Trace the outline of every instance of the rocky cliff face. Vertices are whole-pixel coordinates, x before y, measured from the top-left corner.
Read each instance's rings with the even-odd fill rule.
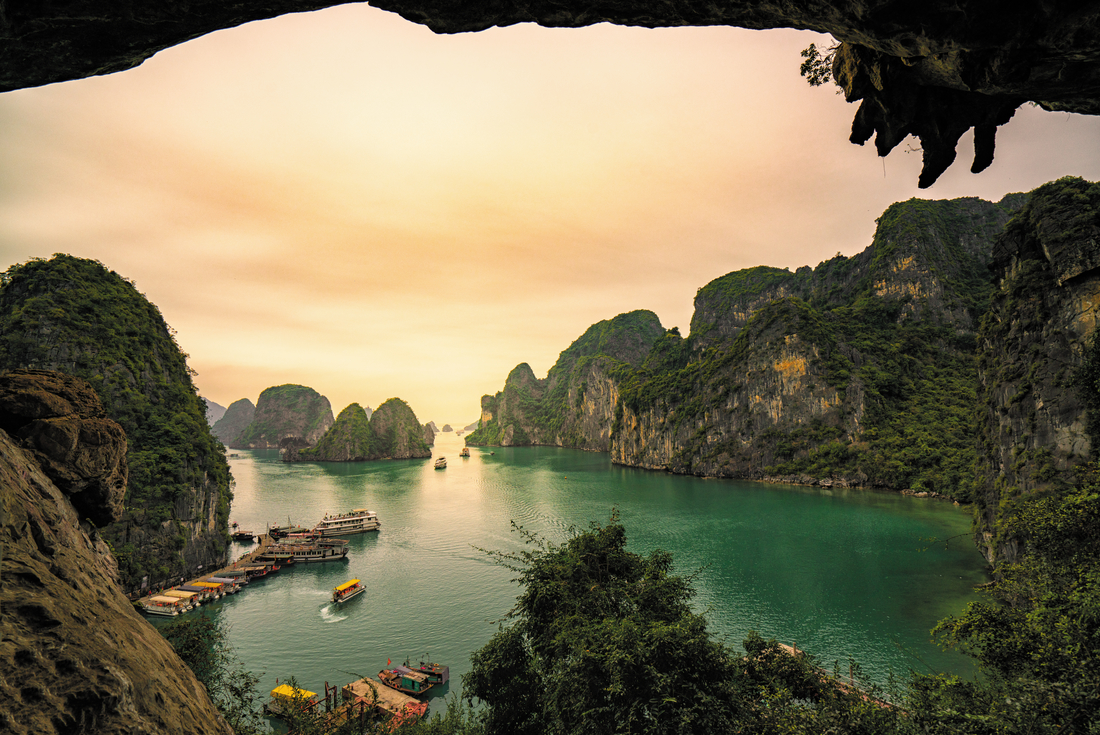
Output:
[[[96,524],[109,523],[122,508],[125,474],[126,439],[120,426],[108,418],[89,384],[62,374],[35,371],[5,373],[0,379],[0,546],[3,550],[0,608],[3,612],[3,637],[0,643],[0,730],[19,735],[206,733],[232,735],[203,688],[163,638],[135,610],[118,589],[118,569],[106,543],[85,519],[94,515]]]
[[[880,218],[872,246],[853,258],[840,257],[794,272],[764,267],[729,273],[698,290],[690,337],[684,339],[676,329],[646,338],[650,348],[615,357],[592,348],[557,364],[546,381],[537,380],[528,366],[520,365],[510,374],[503,392],[482,398],[482,427],[467,440],[471,444],[553,444],[610,452],[617,463],[698,475],[840,485],[876,486],[942,493],[969,498],[973,457],[972,411],[976,387],[975,334],[993,287],[986,264],[995,239],[1024,197],[1012,196],[997,204],[971,199],[931,202],[916,199],[891,206]],[[577,343],[593,344],[591,331]]]
[[[123,517],[102,530],[116,553],[124,586],[136,587],[144,576],[159,580],[223,561],[228,546],[229,470],[219,443],[210,432],[203,401],[198,397],[185,357],[157,309],[130,282],[96,262],[59,254],[50,260],[35,260],[10,268],[0,279],[0,369],[37,368],[62,371],[88,380],[103,403],[107,416],[121,424],[128,438],[128,490]]]
[[[983,170],[993,160],[996,132],[1026,100],[1037,102],[1047,109],[1100,114],[1100,14],[1079,3],[999,3],[928,0],[917,7],[886,0],[746,0],[734,3],[694,3],[647,0],[598,4],[579,0],[475,0],[460,3],[431,0],[374,0],[372,4],[443,33],[467,32],[528,21],[551,27],[578,27],[604,22],[643,27],[729,25],[755,29],[778,28],[810,29],[834,35],[841,43],[831,61],[832,75],[849,102],[860,101],[850,139],[860,145],[874,136],[878,155],[885,155],[910,134],[919,137],[925,165],[919,184],[929,186],[955,159],[957,142],[970,128],[975,131],[974,173]],[[158,51],[215,30],[286,13],[307,11],[338,4],[333,0],[244,0],[228,4],[211,0],[194,0],[183,5],[142,0],[120,4],[107,0],[71,0],[65,3],[10,3],[0,18],[0,91],[131,69]]]
[[[1094,347],[1100,304],[1100,186],[1077,179],[1063,179],[1035,190],[1027,207],[1013,220],[995,246],[992,267],[998,280],[992,306],[984,321],[981,334],[978,440],[978,542],[990,562],[1016,558],[1016,542],[1001,532],[1001,521],[1013,513],[1016,500],[1024,496],[1065,491],[1073,482],[1076,468],[1092,456],[1099,438],[1089,420],[1097,420],[1097,387],[1083,382],[1082,373],[1096,358]]]
[[[245,398],[234,402],[227,408],[225,414],[212,426],[211,431],[215,437],[227,446],[233,446],[234,441],[249,427],[255,416],[256,407],[249,399]]]
[[[482,416],[479,428],[465,438],[468,445],[526,445],[535,444],[567,446],[595,451],[608,451],[614,405],[605,377],[619,367],[641,366],[654,343],[664,332],[656,315],[648,311],[635,311],[595,324],[561,354],[545,379],[539,381],[528,364],[523,363],[512,369],[500,394],[482,397]]]
[[[247,428],[230,442],[231,448],[256,449],[284,448],[291,444],[298,447],[314,446],[333,424],[334,420],[328,399],[306,386],[287,384],[266,389],[259,396],[252,422]]]

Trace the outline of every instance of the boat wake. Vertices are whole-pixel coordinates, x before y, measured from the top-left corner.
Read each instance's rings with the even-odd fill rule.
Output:
[[[324,624],[339,622],[348,618],[349,616],[345,613],[339,612],[333,603],[328,603],[320,608],[320,615]]]

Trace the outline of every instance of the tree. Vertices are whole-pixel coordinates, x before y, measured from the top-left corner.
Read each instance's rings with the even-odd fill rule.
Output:
[[[975,733],[1027,732],[1032,733],[1100,733],[1100,493],[1100,483],[1094,466],[1074,493],[1064,497],[1038,497],[1022,501],[1005,521],[1007,532],[1019,540],[1022,552],[1017,562],[1000,566],[996,582],[986,591],[990,601],[971,603],[962,615],[944,620],[934,631],[945,645],[957,647],[976,658],[984,676],[976,684],[945,677],[915,677],[911,688],[914,719],[926,732],[945,732],[960,729]]]
[[[691,579],[670,574],[672,556],[658,550],[645,557],[626,551],[626,532],[614,512],[607,526],[594,523],[585,532],[576,532],[562,545],[553,544],[513,524],[532,549],[518,552],[487,551],[496,562],[518,573],[523,590],[497,634],[471,658],[472,670],[463,677],[464,696],[484,702],[483,723],[487,734],[611,732],[645,733],[734,732],[740,708],[734,655],[709,635],[704,617],[690,610]]]
[[[199,613],[178,618],[160,631],[204,686],[216,707],[237,735],[258,735],[269,732],[262,716],[262,699],[257,687],[261,676],[246,670],[228,646],[228,631],[221,619]]]

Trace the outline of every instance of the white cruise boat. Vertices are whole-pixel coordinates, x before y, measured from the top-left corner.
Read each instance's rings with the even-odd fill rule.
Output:
[[[356,509],[348,513],[337,515],[326,515],[313,530],[314,535],[324,537],[353,535],[378,530],[381,525],[377,515],[372,511],[365,509]]]

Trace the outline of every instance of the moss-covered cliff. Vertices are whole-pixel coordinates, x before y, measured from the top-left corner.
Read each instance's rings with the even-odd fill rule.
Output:
[[[1100,307],[1100,184],[1067,178],[1041,186],[1007,227],[994,248],[993,266],[997,279],[992,306],[983,321],[980,339],[977,500],[979,543],[991,561],[1016,558],[1016,540],[1003,532],[1026,497],[1066,493],[1076,480],[1077,469],[1097,448],[1097,421],[1100,417],[1100,369],[1095,336]]]
[[[912,200],[893,205],[880,217],[872,245],[851,259],[841,256],[794,272],[762,266],[728,274],[699,289],[688,339],[673,329],[650,338],[650,349],[619,360],[592,350],[569,364],[568,401],[547,399],[552,380],[537,381],[526,364],[511,372],[503,392],[482,398],[482,426],[467,442],[501,444],[544,443],[610,451],[616,463],[702,475],[925,490],[968,499],[972,485],[976,331],[993,289],[987,267],[995,238],[1026,197],[1015,194],[996,204],[972,198],[949,201]]]
[[[211,431],[225,446],[231,446],[236,439],[247,429],[254,419],[256,407],[249,399],[245,398],[234,402],[227,408],[225,413],[212,427]]]
[[[85,378],[100,396],[108,416],[121,424],[128,438],[129,485],[122,519],[102,529],[118,560],[123,585],[137,585],[146,574],[157,580],[223,561],[228,544],[227,521],[231,497],[228,468],[220,444],[210,433],[203,402],[197,393],[185,357],[156,307],[127,280],[95,261],[60,255],[11,267],[0,279],[0,368],[45,368]]]
[[[302,447],[314,445],[334,423],[331,407],[328,399],[309,387],[291,384],[266,388],[259,396],[252,421],[229,445],[234,448],[259,449],[284,448],[288,445]]]
[[[478,428],[465,438],[468,445],[526,445],[535,444],[567,446],[598,451],[608,451],[610,438],[610,415],[617,399],[617,393],[608,393],[601,376],[620,366],[641,366],[656,340],[664,333],[656,314],[639,309],[593,325],[561,354],[545,379],[539,381],[527,363],[519,364],[508,376],[503,390],[495,395],[482,397],[482,417]]]
[[[402,459],[431,457],[431,450],[424,437],[425,427],[420,425],[411,407],[400,398],[390,398],[370,414],[357,403],[351,404],[342,411],[334,423],[314,447],[306,448],[288,447],[283,457],[285,461],[365,461],[383,459]]]

